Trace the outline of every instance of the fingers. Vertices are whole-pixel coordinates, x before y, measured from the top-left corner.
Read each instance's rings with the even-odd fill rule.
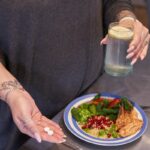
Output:
[[[146,36],[144,40],[141,40],[143,41],[139,44],[139,48],[138,46],[136,50],[134,51],[136,52],[130,52],[127,56],[127,58],[131,58],[132,56],[132,60],[131,65],[135,64],[138,59],[140,58],[142,60],[145,58],[148,50],[149,44],[149,40],[150,38],[148,34],[147,38]]]
[[[134,25],[134,29],[133,33],[134,31],[134,36],[132,41],[129,46],[129,50],[128,48],[127,52],[130,52],[134,50],[138,47],[138,45],[141,41],[141,36],[140,36],[142,32],[142,25],[139,21],[135,21]]]
[[[148,31],[144,26],[143,32],[139,34],[140,33],[135,34],[135,36],[129,47],[130,48],[126,51],[129,52],[133,52],[134,49],[134,54],[137,54],[145,45],[144,46],[146,39],[147,41],[148,35],[149,37]]]
[[[39,125],[44,128],[46,127],[50,127],[52,130],[58,132],[56,133],[63,137],[65,136],[62,130],[59,125],[54,122],[51,120],[50,120],[43,116],[41,122],[40,121]]]
[[[64,136],[65,138],[65,136],[62,130],[58,124],[44,116],[41,115],[41,113],[36,113],[32,118],[36,124],[39,130],[42,140],[55,143],[60,143],[65,142]],[[45,132],[44,128],[49,128],[53,131],[53,135],[50,135],[46,132]]]
[[[38,126],[40,130],[40,132],[42,136],[42,140],[53,142],[58,143],[66,142],[65,141],[64,137],[65,138],[66,137],[63,132],[59,125],[54,122],[51,120],[50,120],[43,116],[42,119],[38,124]],[[50,136],[44,131],[45,126],[46,127],[50,128],[53,132],[53,134],[54,135]]]
[[[109,43],[108,42],[108,35],[106,35],[105,38],[100,41],[100,45],[105,44]]]
[[[47,126],[53,126],[51,127],[58,131],[61,131],[63,133],[61,128],[58,124],[53,121],[49,119],[44,116],[41,116],[39,120],[39,116],[37,115],[33,117],[33,118],[38,126],[39,125],[40,125],[44,127]]]
[[[29,119],[18,120],[17,123],[19,129],[22,133],[26,134],[31,137],[34,138],[39,142],[41,142],[41,138],[39,130],[34,122],[31,118],[27,118]]]
[[[46,124],[45,125],[44,127],[40,125],[38,126],[41,134],[42,140],[54,143],[60,143],[65,142],[64,135],[65,134],[60,133],[57,129],[56,131],[54,127],[53,129],[53,127]],[[54,134],[50,135],[43,129],[46,127],[50,128],[53,132],[53,133]]]
[[[140,58],[142,60],[144,59],[147,53],[149,43],[150,39],[149,30],[145,27],[137,20],[135,23],[134,28],[134,37],[132,41],[129,46],[129,49],[127,51],[128,53],[126,57],[128,59],[132,58],[131,65],[135,64],[138,59]]]
[[[138,59],[141,58],[139,59],[143,60],[147,54],[149,42],[150,42],[150,36],[149,31],[142,23],[137,20],[133,22],[132,23],[134,35],[133,39],[129,45],[129,49],[128,47],[127,52],[128,53],[126,57],[128,59],[132,59],[131,61],[131,65],[135,64]],[[108,36],[105,36],[105,38],[101,40],[100,44],[107,44],[108,42]],[[123,22],[121,22],[121,25],[127,25]]]
[[[146,57],[148,50],[149,44],[146,44],[146,45],[140,55],[140,59],[142,60]]]
[[[30,119],[26,125],[25,125],[27,129],[36,140],[40,143],[41,142],[41,138],[40,133],[37,127],[33,121],[31,120]]]
[[[17,121],[18,127],[21,132],[28,135],[29,136],[36,139],[39,142],[43,141],[42,140],[54,143],[60,143],[65,142],[65,139],[64,138],[66,137],[63,132],[61,128],[60,129],[59,125],[54,122],[50,120],[45,117],[42,116],[37,122],[37,120],[27,119],[24,118],[23,122],[22,120]],[[46,132],[44,130],[45,127],[49,127],[53,132],[53,135],[50,135]]]
[[[51,120],[50,120],[44,116],[42,116],[42,118],[43,120],[48,122],[59,129],[61,129],[62,130],[58,124]]]
[[[143,60],[146,56],[148,51],[150,40],[150,34],[149,34],[145,42],[145,48],[144,46],[143,50],[140,55],[141,60]]]

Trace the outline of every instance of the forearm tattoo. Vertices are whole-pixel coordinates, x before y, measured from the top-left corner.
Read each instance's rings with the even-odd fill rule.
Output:
[[[7,101],[7,96],[8,98],[9,93],[15,90],[20,90],[24,91],[24,89],[20,83],[16,80],[12,81],[6,81],[2,83],[1,82],[0,89],[0,98],[3,100]]]

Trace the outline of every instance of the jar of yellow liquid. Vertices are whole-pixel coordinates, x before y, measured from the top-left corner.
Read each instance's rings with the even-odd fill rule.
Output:
[[[129,74],[133,70],[133,66],[130,64],[131,60],[127,59],[126,58],[127,54],[127,50],[132,39],[134,34],[132,29],[119,25],[119,23],[115,22],[116,23],[111,23],[109,27],[108,34],[108,43],[106,47],[105,65],[105,70],[109,75],[116,76],[125,76]]]

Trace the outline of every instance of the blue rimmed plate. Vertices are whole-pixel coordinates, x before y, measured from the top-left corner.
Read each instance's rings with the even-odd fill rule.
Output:
[[[72,134],[73,134],[80,139],[93,144],[105,146],[114,146],[123,145],[132,142],[136,140],[142,136],[146,130],[148,125],[148,120],[144,111],[140,108],[138,104],[132,101],[133,105],[134,105],[134,109],[136,110],[138,114],[138,118],[142,120],[143,120],[143,125],[141,129],[136,133],[134,135],[123,138],[109,139],[103,139],[94,137],[87,134],[81,129],[80,128],[77,123],[75,119],[72,117],[71,110],[73,107],[77,107],[82,104],[86,102],[90,101],[94,98],[97,93],[93,93],[95,94],[90,94],[82,96],[73,100],[66,108],[64,112],[64,121],[66,126]],[[108,93],[101,93],[101,96],[105,98],[113,99],[115,98],[119,98],[122,96],[115,95]]]

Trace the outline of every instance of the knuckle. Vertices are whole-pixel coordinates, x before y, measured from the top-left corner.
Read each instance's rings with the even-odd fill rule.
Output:
[[[136,55],[141,52],[143,48],[142,49],[142,44],[139,44],[137,48],[136,48],[134,52],[135,52],[135,56]]]
[[[143,27],[143,25],[139,20],[139,26],[142,27]]]
[[[144,29],[147,35],[149,32],[149,31],[145,26]]]
[[[132,43],[134,45],[137,47],[138,43],[140,43],[141,39],[141,37],[137,35],[135,35],[135,36]]]
[[[137,29],[142,29],[143,25],[140,21],[137,21],[137,25],[136,23]]]

